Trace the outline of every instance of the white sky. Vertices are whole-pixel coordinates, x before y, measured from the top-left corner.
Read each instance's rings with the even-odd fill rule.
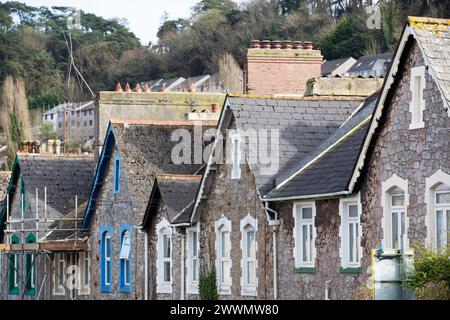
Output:
[[[191,9],[199,0],[103,0],[17,0],[20,2],[24,2],[29,5],[37,7],[42,6],[52,7],[53,6],[65,6],[72,7],[107,18],[124,18],[128,20],[130,30],[135,33],[138,38],[140,38],[142,44],[146,44],[150,41],[155,43],[157,39],[156,35],[164,12],[168,12],[170,18],[188,18],[191,13]],[[6,0],[0,1],[5,2]]]

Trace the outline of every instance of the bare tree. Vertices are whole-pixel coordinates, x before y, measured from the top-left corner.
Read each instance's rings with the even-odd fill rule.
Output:
[[[243,93],[243,72],[234,58],[231,54],[227,53],[220,58],[218,63],[219,67],[219,74],[224,88],[230,93]]]

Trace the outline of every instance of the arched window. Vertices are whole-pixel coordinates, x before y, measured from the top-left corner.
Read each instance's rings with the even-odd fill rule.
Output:
[[[384,243],[385,248],[396,249],[408,249],[408,233],[407,235],[408,226],[407,207],[409,202],[408,187],[408,182],[395,174],[390,178],[382,183],[382,195],[383,219]]]
[[[223,217],[216,222],[216,260],[217,268],[216,268],[218,277],[219,293],[223,295],[227,294],[231,294],[231,287],[232,283],[231,272],[232,263],[231,256],[231,222],[224,217]]]
[[[446,248],[450,242],[450,191],[450,186],[443,184],[441,184],[435,188],[435,193],[434,197],[435,203],[435,212],[434,210],[436,225],[435,223],[436,243],[436,248]]]
[[[12,295],[19,295],[19,282],[20,262],[20,258],[19,254],[10,254],[8,258],[9,258],[9,269],[8,273],[9,277],[9,294]],[[16,235],[12,235],[10,241],[11,244],[19,244],[20,240],[18,236]]]
[[[131,226],[127,225],[123,225],[121,228],[120,247],[120,282],[119,291],[124,292],[131,292],[131,230],[132,232]]]
[[[446,248],[450,243],[450,175],[439,170],[428,178],[426,180],[426,190],[425,201],[427,204],[427,216],[426,220],[428,245],[429,243],[435,248]]]
[[[242,273],[241,282],[242,295],[250,295],[255,296],[257,293],[257,261],[256,254],[257,246],[256,235],[257,225],[256,220],[249,215],[241,221],[241,246],[242,252],[241,269]]]
[[[25,256],[25,264],[26,294],[29,295],[35,295],[36,287],[36,256],[28,252]],[[29,234],[24,242],[29,243],[36,243],[36,239],[34,235],[33,234]]]
[[[100,286],[101,292],[111,292],[112,274],[112,229],[107,226],[102,227],[100,234],[101,236],[101,267],[101,272]]]
[[[168,221],[164,219],[156,227],[157,237],[158,241],[157,246],[157,293],[172,293],[172,281],[173,283],[172,274],[172,229]]]

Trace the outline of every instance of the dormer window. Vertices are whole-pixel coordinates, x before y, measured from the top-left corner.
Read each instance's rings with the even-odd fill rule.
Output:
[[[410,104],[411,120],[410,129],[416,129],[424,127],[423,114],[425,107],[425,101],[423,95],[426,83],[425,78],[425,66],[411,68],[411,73],[410,88],[412,95]]]

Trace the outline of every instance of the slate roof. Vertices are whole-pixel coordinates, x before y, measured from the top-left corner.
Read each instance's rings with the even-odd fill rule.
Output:
[[[273,98],[267,99],[230,97],[228,102],[235,119],[237,128],[242,130],[255,129],[278,129],[280,133],[279,148],[279,159],[280,163],[278,172],[274,175],[266,175],[261,172],[262,164],[250,164],[251,168],[255,177],[260,194],[264,195],[272,190],[275,178],[290,170],[294,165],[298,163],[339,128],[342,124],[362,102],[360,99],[343,100],[321,99],[281,99]]]
[[[434,75],[436,82],[447,102],[450,106],[450,19],[437,19],[431,18],[409,17],[409,24],[411,25],[415,38],[425,57],[429,64],[431,71]]]
[[[87,201],[89,196],[89,191],[94,177],[95,167],[95,162],[94,157],[90,156],[86,157],[75,157],[53,156],[30,154],[18,154],[18,161],[20,168],[20,172],[24,179],[27,195],[33,199],[37,188],[40,202],[44,203],[44,188],[47,187],[47,206],[50,211],[53,210],[60,214],[65,215],[75,209],[75,196],[78,196],[78,203],[81,204]]]
[[[275,189],[268,194],[267,199],[277,199],[295,197],[315,196],[346,191],[363,144],[369,128],[369,122],[373,115],[378,99],[378,93],[367,99],[363,106],[355,111],[338,130],[316,148],[287,174],[278,178],[279,182],[283,182],[289,178],[288,182]]]
[[[324,76],[331,74],[332,72],[344,63],[350,59],[352,59],[349,57],[344,58],[326,61],[322,63],[321,68],[321,75]]]
[[[194,202],[200,185],[201,175],[172,175],[158,175],[154,185],[144,219],[143,227],[146,228],[152,219],[156,214],[159,207],[163,202],[168,221],[173,224],[180,224],[189,223],[193,208],[194,208]]]
[[[175,164],[172,160],[171,153],[173,149],[180,141],[171,141],[172,133],[178,129],[184,129],[191,133],[192,139],[194,139],[193,131],[195,122],[191,121],[156,121],[112,120],[105,140],[106,152],[102,153],[93,188],[91,192],[90,201],[84,217],[83,227],[88,230],[91,217],[95,207],[95,203],[100,195],[100,189],[103,183],[105,173],[109,164],[108,160],[115,144],[120,153],[120,162],[128,181],[128,192],[139,219],[138,223],[142,223],[143,216],[146,210],[156,176],[162,174],[170,174],[191,175],[201,170],[203,164],[194,164],[194,152],[192,152],[191,164]],[[202,129],[206,130],[216,126],[216,122],[202,122]]]
[[[370,56],[366,56],[360,57],[357,61],[347,72],[350,73],[355,73],[371,70],[373,65],[379,60],[384,60],[390,62],[392,59],[392,54],[390,53],[384,53],[386,54],[382,54]]]

